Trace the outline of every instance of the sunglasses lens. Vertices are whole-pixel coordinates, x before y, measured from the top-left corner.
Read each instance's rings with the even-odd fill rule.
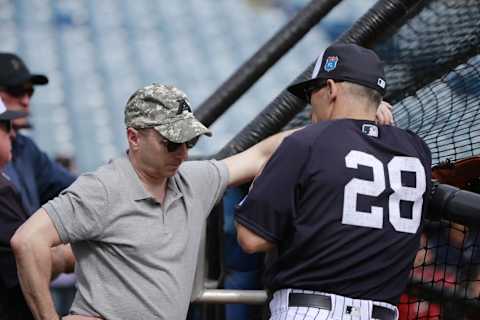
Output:
[[[324,81],[322,81],[307,87],[307,88],[304,89],[304,93],[306,97],[306,102],[307,100],[309,104],[311,102],[311,98],[312,94],[322,89],[326,84],[326,82]]]
[[[30,97],[32,96],[34,92],[34,88],[32,87],[14,86],[16,87],[8,87],[6,90],[10,95],[19,98],[17,97],[22,97],[26,95],[27,95]]]
[[[176,151],[181,147],[182,143],[177,143],[170,141],[168,141],[166,145],[168,152],[174,152]]]
[[[186,142],[186,145],[188,149],[193,148],[196,144],[198,142],[199,136],[196,137]]]

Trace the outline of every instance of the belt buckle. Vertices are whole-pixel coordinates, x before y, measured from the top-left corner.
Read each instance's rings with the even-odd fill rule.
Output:
[[[309,307],[327,310],[332,310],[332,301],[330,296],[317,294],[305,293],[290,292],[288,299],[288,305],[294,307]]]

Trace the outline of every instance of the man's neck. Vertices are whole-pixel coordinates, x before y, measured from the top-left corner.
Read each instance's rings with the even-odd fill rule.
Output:
[[[347,119],[362,120],[366,120],[375,121],[376,117],[376,110],[371,107],[367,106],[350,99],[344,102],[341,107],[334,108],[334,114],[332,115],[332,119]]]
[[[137,175],[148,193],[150,193],[155,199],[161,203],[163,203],[166,193],[168,178],[160,175],[156,175],[154,171],[147,168],[143,167],[135,157],[129,152],[128,156]]]

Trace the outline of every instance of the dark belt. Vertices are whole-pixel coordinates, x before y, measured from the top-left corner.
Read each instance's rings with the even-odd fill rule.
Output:
[[[291,292],[289,295],[289,302],[288,300],[289,307],[309,307],[328,310],[332,310],[332,304],[330,296],[314,294],[301,293],[297,293]],[[372,312],[372,318],[382,320],[396,320],[396,313],[394,310],[384,307],[376,305],[373,305]],[[347,313],[348,311],[348,305],[347,307]]]

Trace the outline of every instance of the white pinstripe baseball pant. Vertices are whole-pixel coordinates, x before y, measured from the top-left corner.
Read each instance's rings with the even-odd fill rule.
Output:
[[[398,309],[393,305],[386,303],[367,300],[354,299],[338,295],[305,290],[293,289],[283,289],[274,292],[273,297],[270,303],[270,309],[271,315],[270,320],[371,320],[375,319],[371,317],[373,305],[381,306],[396,311],[396,319],[398,319]],[[288,307],[288,297],[290,292],[301,293],[318,294],[331,297],[331,304],[332,310],[321,309],[312,307]],[[347,312],[347,307],[349,311]]]

